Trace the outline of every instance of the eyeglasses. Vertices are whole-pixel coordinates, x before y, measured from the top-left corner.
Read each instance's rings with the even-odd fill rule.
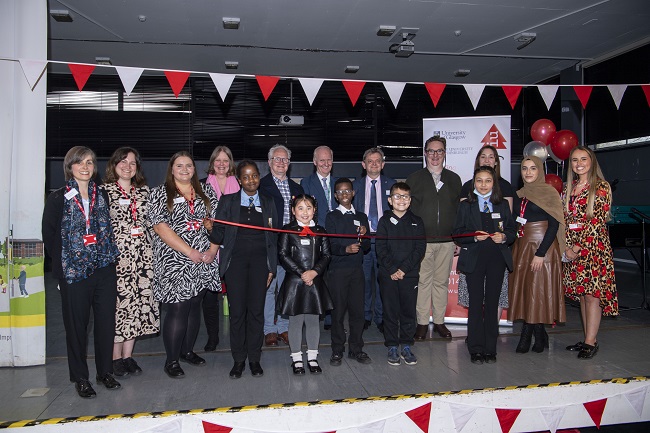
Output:
[[[339,190],[335,191],[335,194],[338,195],[348,195],[352,193],[354,191],[352,190],[347,189],[345,190]]]
[[[411,199],[411,196],[409,195],[398,194],[394,194],[390,196],[394,200],[403,200],[407,201]]]
[[[436,149],[438,150],[432,149],[428,149],[424,151],[426,154],[431,156],[435,155],[439,155],[440,156],[444,154],[446,150],[442,149]]]
[[[290,162],[290,160],[289,158],[281,157],[275,157],[271,158],[271,160],[277,163],[283,163],[285,164]]]

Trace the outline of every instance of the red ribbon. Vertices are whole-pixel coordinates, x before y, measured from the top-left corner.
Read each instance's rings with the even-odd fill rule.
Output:
[[[302,232],[300,232],[299,236],[305,237],[306,236],[315,236],[315,233],[311,230],[309,226],[303,226],[303,228]]]

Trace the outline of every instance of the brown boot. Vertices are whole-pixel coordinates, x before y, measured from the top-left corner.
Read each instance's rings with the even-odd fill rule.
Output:
[[[427,334],[429,326],[427,325],[423,325],[417,324],[416,329],[416,331],[414,337],[415,340],[421,341],[426,339]]]

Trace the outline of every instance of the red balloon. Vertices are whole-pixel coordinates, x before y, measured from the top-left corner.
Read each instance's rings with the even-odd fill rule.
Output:
[[[556,131],[556,127],[552,121],[548,119],[540,119],[533,123],[531,127],[530,133],[533,141],[538,141],[543,143],[547,145],[551,142],[551,138]]]
[[[556,132],[550,145],[552,151],[555,156],[561,160],[566,160],[569,156],[572,149],[578,145],[578,139],[575,133],[569,130],[561,130]]]
[[[557,175],[553,174],[546,174],[545,177],[545,182],[548,184],[552,186],[561,194],[563,190],[563,182],[561,178]]]

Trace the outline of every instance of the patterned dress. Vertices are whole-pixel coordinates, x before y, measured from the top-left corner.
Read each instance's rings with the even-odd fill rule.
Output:
[[[587,215],[587,209],[588,189],[583,189],[576,197],[567,197],[565,188],[563,195],[564,200],[569,200],[569,211],[565,213],[567,247],[577,246],[581,247],[579,256],[574,260],[563,265],[563,283],[566,295],[572,299],[577,301],[581,295],[591,295],[600,299],[600,304],[604,316],[613,316],[618,315],[618,302],[614,271],[613,255],[606,223],[611,205],[611,198],[610,185],[604,181],[600,181],[597,186],[594,204],[593,218],[589,219]]]
[[[116,267],[117,281],[116,327],[114,341],[118,343],[141,336],[158,333],[160,328],[159,304],[154,298],[152,288],[153,272],[151,238],[151,225],[148,220],[147,207],[149,188],[145,186],[127,191],[123,193],[116,183],[102,185],[109,198],[109,211],[116,244],[120,253]],[[135,226],[143,229],[143,234],[139,236],[132,236],[132,230]],[[135,204],[135,222],[132,211]]]
[[[221,285],[218,262],[216,258],[211,264],[203,263],[194,264],[186,255],[171,248],[156,234],[153,239],[154,265],[154,276],[153,285],[155,300],[166,303],[175,303],[188,300],[198,295],[202,290],[221,291]],[[171,215],[167,208],[167,197],[165,186],[161,185],[152,189],[149,198],[149,218],[152,225],[165,223],[185,242],[193,248],[201,252],[208,250],[211,244],[209,240],[207,231],[201,222],[204,217],[208,216],[214,218],[218,201],[211,187],[207,187],[202,184],[203,191],[211,202],[211,214],[207,216],[207,209],[201,198],[197,195],[194,201],[194,214],[188,201],[177,194]],[[195,226],[194,221],[200,223]]]

